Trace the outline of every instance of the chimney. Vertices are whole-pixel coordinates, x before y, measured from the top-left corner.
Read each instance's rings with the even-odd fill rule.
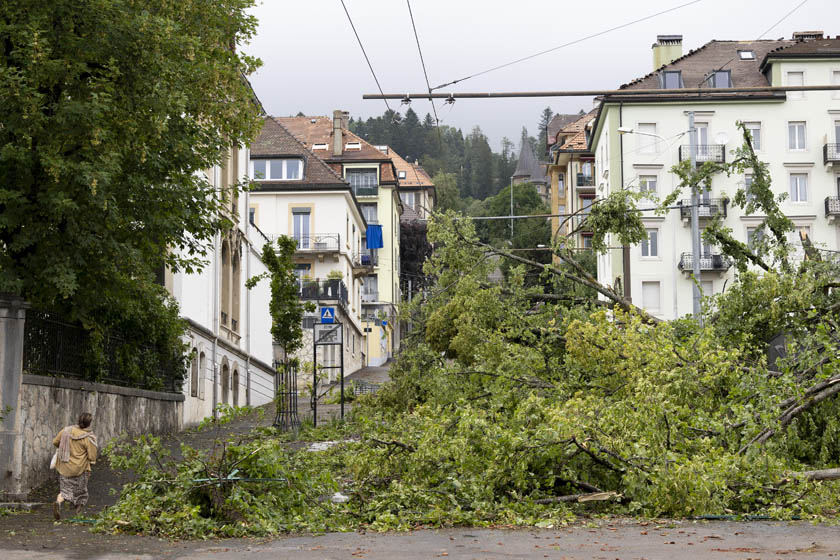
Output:
[[[808,40],[823,39],[824,35],[823,31],[802,31],[798,32],[793,32],[793,40]]]
[[[341,113],[341,117],[342,127],[349,130],[349,122],[350,114],[348,111],[344,111]]]
[[[343,116],[345,113],[340,110],[334,110],[333,115],[333,156],[341,156],[343,152],[343,135],[342,130],[343,126]]]
[[[656,70],[682,56],[682,35],[658,35],[656,42],[652,45],[653,61],[653,69]]]

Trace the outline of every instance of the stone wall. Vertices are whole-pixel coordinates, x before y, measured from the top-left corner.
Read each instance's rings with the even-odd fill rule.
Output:
[[[94,416],[92,428],[98,439],[101,451],[111,439],[123,433],[133,436],[143,434],[156,434],[180,431],[183,424],[183,395],[142,390],[69,379],[24,375],[21,390],[22,466],[19,487],[24,494],[47,480],[51,474],[49,463],[55,450],[51,441],[64,426],[75,424],[81,412],[91,412]]]

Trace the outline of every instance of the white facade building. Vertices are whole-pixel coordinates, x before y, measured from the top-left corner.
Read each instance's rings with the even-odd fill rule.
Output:
[[[595,156],[597,193],[600,197],[620,188],[648,191],[653,199],[665,197],[678,187],[678,178],[669,171],[674,164],[689,157],[687,111],[694,111],[698,138],[698,160],[730,161],[732,150],[741,146],[744,139],[735,124],[739,121],[749,124],[758,157],[769,165],[774,192],[789,194],[780,208],[820,249],[840,249],[840,203],[840,92],[820,91],[778,93],[680,94],[681,87],[729,87],[767,85],[817,85],[840,84],[840,39],[823,39],[813,35],[786,41],[713,41],[681,58],[666,63],[653,73],[623,87],[675,89],[671,97],[610,96],[604,99],[593,127],[590,149]],[[674,208],[661,217],[649,212],[643,216],[650,239],[632,248],[615,248],[598,259],[598,274],[600,282],[622,288],[624,294],[656,317],[671,319],[692,313],[690,192],[683,190],[684,208]],[[715,176],[710,191],[702,196],[700,228],[712,214],[725,216],[723,222],[740,241],[748,242],[764,216],[744,214],[727,202],[739,188],[749,187],[750,175]],[[703,246],[701,262],[701,287],[705,295],[721,292],[736,272],[714,247]],[[666,47],[673,50],[675,37],[667,37]],[[619,128],[634,131],[620,135]],[[792,240],[800,245],[798,234]]]

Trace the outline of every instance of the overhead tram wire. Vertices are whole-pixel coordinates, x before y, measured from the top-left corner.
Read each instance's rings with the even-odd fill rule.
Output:
[[[384,97],[384,93],[367,54],[344,1],[345,0],[341,0],[341,3],[347,16],[349,22],[360,47],[379,91],[383,96],[387,109],[393,119],[396,113],[392,111],[388,103],[387,98]]]
[[[436,90],[482,75],[552,52],[621,29],[689,6],[700,2],[703,0],[692,0],[692,1],[619,25],[563,44],[558,46],[535,53],[464,77],[440,85],[429,89]]]
[[[780,24],[791,15],[805,4],[809,0],[804,0],[796,6],[786,14],[779,20],[766,30],[760,35],[759,34],[758,40],[759,40],[776,27]]]
[[[431,97],[432,92],[425,63],[413,14],[411,7],[410,0],[406,0],[409,13],[414,34],[422,67],[428,92],[430,96],[429,100],[432,106],[435,119],[437,133],[439,141],[439,147],[442,154],[443,150],[443,146],[442,137],[440,129],[440,121],[438,117],[437,110],[434,101]]]

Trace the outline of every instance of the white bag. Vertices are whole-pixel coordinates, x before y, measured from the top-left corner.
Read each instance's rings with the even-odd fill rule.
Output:
[[[53,455],[50,464],[49,468],[54,470],[55,469],[57,465],[58,457],[57,458],[58,451],[56,451]]]

